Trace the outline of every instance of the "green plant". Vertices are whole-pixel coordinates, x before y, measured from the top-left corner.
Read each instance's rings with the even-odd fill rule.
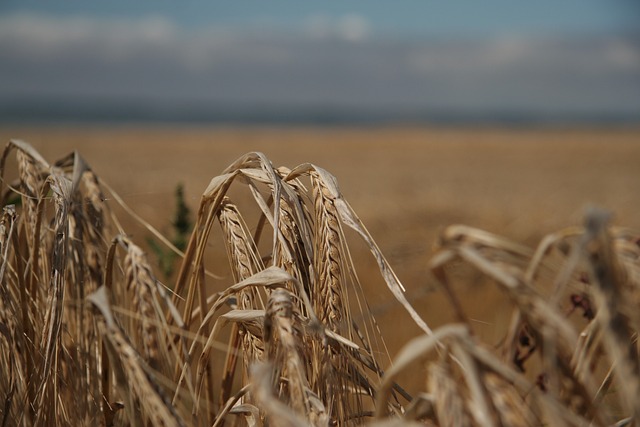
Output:
[[[175,192],[175,208],[171,225],[171,242],[179,251],[184,251],[188,242],[190,232],[193,226],[190,210],[185,200],[183,183],[179,183],[176,187]],[[163,275],[165,279],[170,279],[174,272],[177,256],[176,252],[159,243],[155,238],[147,237],[147,244],[156,257],[160,271]]]

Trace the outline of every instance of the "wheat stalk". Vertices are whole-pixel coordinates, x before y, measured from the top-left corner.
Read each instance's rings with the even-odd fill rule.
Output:
[[[637,396],[640,392],[638,345],[640,286],[640,247],[637,232],[609,227],[605,213],[589,212],[584,228],[574,227],[544,237],[535,250],[478,229],[455,225],[444,231],[427,266],[448,296],[459,322],[431,330],[403,295],[403,287],[374,240],[338,189],[336,178],[315,164],[275,168],[261,152],[244,155],[213,179],[202,196],[195,226],[172,291],[158,281],[143,249],[122,234],[122,228],[104,200],[101,181],[77,152],[49,165],[28,143],[12,140],[1,157],[2,201],[22,199],[21,206],[4,206],[0,224],[0,425],[220,426],[226,423],[257,425],[413,425],[417,420],[427,425],[626,425],[640,418]],[[387,287],[425,334],[408,343],[391,363],[385,360],[383,340],[368,307],[344,227],[352,228],[370,250]],[[514,314],[499,345],[481,341],[447,272],[453,262],[471,264],[509,297]],[[404,372],[416,373],[420,364],[426,365],[426,393],[419,392],[413,400],[396,383]],[[5,164],[15,149],[18,181],[5,187]],[[223,240],[227,261],[215,259],[209,251],[213,238]],[[218,272],[226,261],[231,275],[225,278],[211,274],[207,266]],[[233,197],[243,188],[250,196],[237,204]]]

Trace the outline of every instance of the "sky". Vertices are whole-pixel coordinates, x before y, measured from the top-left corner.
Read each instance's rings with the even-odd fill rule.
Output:
[[[107,2],[28,0],[0,0],[0,120],[46,117],[101,117],[119,111],[122,116],[168,118],[296,117],[300,113],[331,117],[390,117],[427,119],[447,116],[486,117],[494,115],[604,119],[619,118],[640,120],[640,3],[636,0],[540,0],[533,2],[499,0],[433,1],[426,0],[270,1],[111,0]]]

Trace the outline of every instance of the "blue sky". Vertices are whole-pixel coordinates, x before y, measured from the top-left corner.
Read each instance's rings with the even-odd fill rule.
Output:
[[[355,111],[438,111],[482,114],[486,111],[599,116],[640,116],[640,3],[636,0],[541,0],[530,2],[500,0],[472,1],[363,0],[314,2],[299,0],[274,1],[254,0],[217,2],[181,0],[89,1],[2,0],[0,8],[0,115],[17,105],[27,111],[34,105],[102,105],[173,110],[236,108],[258,110],[328,109]]]
[[[321,15],[335,18],[348,14],[355,14],[364,18],[374,30],[382,35],[415,36],[472,36],[506,33],[607,33],[635,29],[640,25],[640,7],[636,0],[550,0],[522,1],[506,0],[464,1],[414,0],[386,1],[377,0],[321,1],[280,0],[272,1],[257,0],[229,1],[183,0],[118,0],[102,1],[70,0],[53,1],[47,0],[4,0],[0,5],[0,12],[33,11],[56,15],[87,15],[105,18],[143,18],[149,15],[159,15],[169,17],[182,27],[199,27],[212,25],[249,26],[265,24],[294,29],[310,17]]]

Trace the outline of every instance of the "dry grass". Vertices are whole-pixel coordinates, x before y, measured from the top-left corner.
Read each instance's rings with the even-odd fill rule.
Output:
[[[2,157],[3,213],[1,227],[0,394],[3,425],[341,425],[419,423],[434,425],[605,425],[640,419],[640,381],[637,334],[640,327],[639,234],[610,226],[606,213],[595,209],[586,214],[585,225],[550,234],[535,250],[474,228],[453,225],[443,231],[424,269],[446,297],[454,322],[433,330],[408,300],[399,279],[329,172],[312,164],[277,169],[262,153],[250,153],[240,158],[211,180],[201,197],[194,228],[174,283],[160,283],[141,249],[127,235],[115,214],[117,197],[77,153],[50,164],[28,144],[12,140]],[[379,327],[369,307],[359,272],[373,263],[377,268],[378,280],[423,334],[408,343],[391,362]],[[470,277],[494,284],[514,313],[505,337],[497,346],[478,333],[456,281]],[[427,364],[423,390],[412,397],[396,383],[409,371],[415,378],[419,364]],[[362,244],[372,255],[369,265],[354,261],[350,248]],[[16,153],[16,180],[8,178],[12,154]],[[471,268],[479,272],[472,276],[458,274]],[[229,270],[227,281],[213,274]],[[226,256],[215,249],[221,243]]]

